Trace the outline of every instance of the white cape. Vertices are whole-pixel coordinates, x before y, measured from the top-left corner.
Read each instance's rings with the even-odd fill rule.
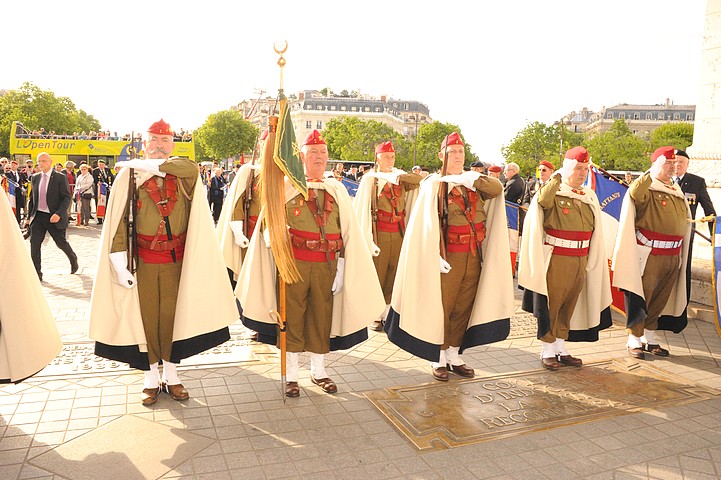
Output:
[[[52,361],[60,352],[63,346],[53,317],[49,308],[36,272],[23,240],[15,215],[12,211],[6,195],[2,194],[0,201],[0,231],[2,231],[2,247],[0,251],[0,336],[0,382],[18,382],[40,371]]]
[[[173,341],[184,340],[224,328],[238,320],[238,313],[220,249],[216,238],[203,187],[203,181],[196,181],[190,212],[182,270],[176,307]],[[112,194],[109,201],[105,223],[101,236],[94,288],[92,292],[89,337],[104,344],[117,346],[140,345],[140,352],[148,352],[141,315],[137,287],[128,289],[117,283],[117,277],[109,261],[109,255],[114,237],[124,213],[127,197],[130,170],[124,167],[116,177]],[[137,181],[138,187],[153,175],[144,174]]]
[[[391,302],[392,309],[400,315],[400,329],[416,339],[435,345],[443,345],[444,337],[443,308],[441,294],[441,274],[439,269],[440,247],[440,231],[438,211],[438,195],[440,174],[429,175],[422,183],[419,194],[409,220],[403,242]],[[485,202],[487,236],[481,245],[483,262],[480,279],[468,328],[504,319],[510,319],[515,310],[512,273],[511,269],[504,198],[502,194]]]
[[[566,183],[561,183],[557,195],[578,200],[592,207],[594,216],[594,231],[590,243],[586,269],[586,281],[580,294],[570,322],[570,330],[587,330],[599,325],[601,312],[612,303],[608,265],[609,252],[607,252],[604,237],[602,215],[597,196],[592,189],[583,187],[584,195],[575,194]],[[518,275],[518,285],[541,295],[548,296],[546,277],[554,246],[544,245],[543,210],[538,204],[538,194],[533,197],[526,216],[523,230]]]
[[[339,208],[342,236],[345,252],[344,286],[340,293],[333,296],[333,315],[331,331],[331,338],[344,337],[363,329],[374,320],[378,318],[385,309],[385,303],[370,252],[359,229],[349,196],[343,184],[334,179],[325,179],[322,183],[308,182],[308,188],[323,188],[335,198]],[[277,310],[276,291],[277,274],[271,251],[266,245],[260,228],[256,228],[250,243],[245,261],[241,269],[235,293],[242,307],[244,317],[263,323],[275,323],[269,316],[269,311]],[[286,180],[286,203],[300,192]],[[264,215],[262,211],[257,224],[260,225]]]
[[[651,248],[646,246],[637,244],[636,237],[635,221],[636,217],[635,203],[627,192],[622,203],[619,230],[612,256],[613,286],[630,292],[645,300],[642,283],[642,276]],[[661,314],[677,317],[685,311],[688,299],[686,289],[686,263],[688,259],[688,248],[693,224],[689,223],[683,239],[681,261],[679,267],[677,281],[672,291],[668,301]],[[678,197],[685,200],[685,196],[678,185],[674,184],[672,191],[661,182],[654,178],[649,188],[650,191],[658,191]],[[687,217],[692,218],[687,202]]]
[[[242,248],[235,243],[235,238],[230,226],[235,208],[237,202],[246,190],[248,184],[250,172],[254,172],[260,169],[260,165],[244,164],[239,170],[230,186],[229,190],[222,207],[218,222],[216,226],[216,234],[225,263],[226,267],[234,272],[236,278],[242,265]]]

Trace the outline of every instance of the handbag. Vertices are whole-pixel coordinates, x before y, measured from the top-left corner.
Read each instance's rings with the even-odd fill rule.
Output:
[[[91,199],[93,198],[93,194],[91,193],[82,193],[82,198],[87,199]]]

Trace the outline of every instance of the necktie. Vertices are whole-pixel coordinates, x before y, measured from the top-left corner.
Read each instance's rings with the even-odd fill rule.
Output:
[[[48,209],[46,196],[47,190],[47,178],[45,173],[41,173],[41,179],[39,189],[38,210],[43,211],[47,211]]]

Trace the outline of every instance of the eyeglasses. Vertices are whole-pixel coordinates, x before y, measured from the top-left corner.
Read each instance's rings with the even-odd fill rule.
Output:
[[[538,171],[540,172],[544,172],[549,170],[545,168],[544,168],[539,168]]]

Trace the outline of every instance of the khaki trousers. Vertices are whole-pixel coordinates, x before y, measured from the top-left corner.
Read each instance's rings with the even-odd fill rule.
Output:
[[[402,242],[403,240],[399,232],[385,232],[377,231],[378,246],[380,250],[379,256],[373,258],[375,266],[383,293],[386,305],[390,304],[392,295],[394,281],[395,279]]]
[[[447,261],[452,267],[450,272],[445,274],[441,273],[441,290],[444,315],[444,342],[441,349],[446,349],[450,346],[460,347],[469,322],[480,278],[481,268],[481,253],[472,256],[470,252],[456,253],[448,252]]]
[[[658,326],[658,319],[662,312],[678,279],[680,256],[649,255],[642,278],[642,285],[647,308],[647,316],[645,322],[640,322],[627,329],[627,333],[640,337],[644,334],[644,329],[657,330]]]
[[[332,287],[336,272],[337,260],[331,261],[330,269],[327,262],[310,262],[295,260],[302,279],[300,282],[286,286],[286,306],[287,310],[286,327],[286,343],[288,352],[301,352],[305,351],[321,354],[328,353],[330,349],[330,335],[332,319],[333,302]]]
[[[552,255],[546,277],[548,296],[547,294],[550,325],[550,330],[539,339],[544,342],[551,343],[558,339],[567,340],[569,335],[570,321],[580,294],[585,283],[586,275],[587,256],[577,257],[572,256]]]
[[[171,356],[175,315],[182,265],[182,261],[176,263],[162,264],[145,263],[142,259],[139,259],[137,271],[137,285],[141,312],[147,343],[149,360],[150,364],[156,363],[160,360],[169,361]]]

